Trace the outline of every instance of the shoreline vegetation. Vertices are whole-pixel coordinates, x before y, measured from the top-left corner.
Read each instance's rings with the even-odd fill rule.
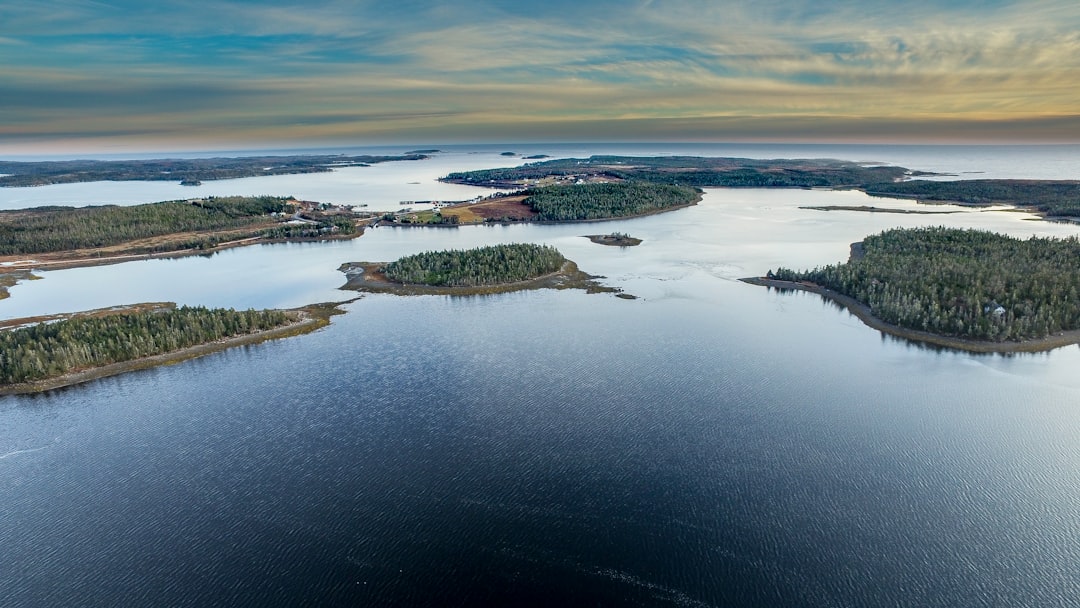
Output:
[[[0,187],[21,187],[101,181],[174,181],[186,186],[196,186],[205,181],[276,175],[330,172],[337,168],[370,166],[381,162],[420,160],[429,158],[426,150],[402,155],[361,155],[357,156],[335,155],[260,156],[193,159],[160,159],[107,161],[93,160],[43,161],[34,162],[0,161]]]
[[[0,273],[23,272],[28,269],[55,269],[99,265],[154,258],[209,254],[230,248],[260,243],[345,239],[360,237],[371,214],[287,197],[212,197],[129,206],[46,207],[0,212]]]
[[[621,293],[618,289],[607,287],[596,282],[597,277],[586,274],[552,247],[529,244],[509,244],[462,250],[435,251],[406,256],[390,263],[354,262],[344,264],[338,269],[348,277],[343,289],[376,293],[389,293],[397,295],[445,295],[458,296],[481,295],[538,289],[583,289],[590,293]]]
[[[325,303],[284,310],[248,311],[179,307],[172,303],[146,303],[73,313],[8,320],[0,324],[0,340],[14,344],[20,341],[19,332],[31,332],[43,323],[48,325],[47,351],[36,349],[21,351],[16,347],[6,347],[0,358],[0,372],[5,380],[0,385],[0,395],[39,393],[133,371],[177,363],[236,347],[257,344],[270,340],[306,334],[328,325],[332,316],[344,313],[339,307],[342,303]],[[132,342],[120,343],[112,338],[112,347],[122,349],[116,361],[101,352],[109,344],[108,337],[94,343],[79,337],[89,321],[92,330],[108,336],[152,324],[161,317],[186,315],[199,317],[209,325],[217,325],[218,331],[209,331],[210,338],[190,343],[171,341],[182,345],[147,354],[134,354]],[[72,358],[90,362],[66,367],[58,360],[70,353]],[[233,321],[239,329],[232,331],[221,329],[221,318]],[[19,371],[34,357],[37,361],[28,365],[40,369],[42,373]],[[29,376],[25,379],[14,381],[20,374]],[[250,319],[263,321],[251,325]]]
[[[779,268],[760,277],[743,280],[756,285],[813,292],[840,303],[870,326],[900,337],[975,352],[1036,352],[1080,342],[1080,270],[1074,261],[1080,256],[1080,240],[1035,238],[1020,240],[988,231],[941,228],[891,229],[852,245],[849,262],[802,271]]]
[[[32,274],[29,270],[15,270],[4,273],[0,268],[0,300],[10,297],[8,289],[25,280],[37,280],[41,278]]]
[[[809,282],[780,280],[766,277],[746,277],[738,280],[748,284],[775,289],[781,292],[790,291],[801,291],[816,294],[839,305],[850,312],[866,325],[889,335],[935,346],[976,353],[999,354],[1016,353],[1037,353],[1075,344],[1080,344],[1080,330],[1072,330],[1041,338],[1010,342],[990,342],[946,336],[924,331],[915,330],[888,323],[873,315],[870,307],[850,297]]]

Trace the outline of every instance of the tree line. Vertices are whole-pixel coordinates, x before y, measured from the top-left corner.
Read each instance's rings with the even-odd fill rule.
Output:
[[[495,285],[527,280],[559,270],[566,260],[554,247],[531,244],[502,244],[472,249],[425,252],[401,258],[384,266],[383,271],[387,278],[398,283],[438,286],[467,287]]]
[[[350,218],[324,218],[313,224],[264,227],[271,219],[270,214],[291,212],[287,197],[255,197],[211,197],[190,202],[174,201],[131,206],[49,207],[11,211],[0,211],[0,255],[21,255],[113,246],[136,240],[181,233],[248,229],[247,233],[227,235],[198,235],[182,242],[175,241],[139,248],[132,248],[132,252],[153,252],[213,246],[224,240],[257,236],[272,238],[318,237],[329,233],[352,234],[356,227]]]
[[[1072,181],[1037,180],[967,180],[945,181],[914,180],[901,182],[875,184],[864,188],[868,194],[881,196],[910,198],[981,205],[1002,204],[1030,207],[1054,217],[1080,217],[1080,182]]]
[[[45,379],[71,372],[170,352],[221,339],[279,327],[290,322],[290,315],[284,311],[215,309],[184,306],[167,310],[134,312],[97,317],[78,317],[4,331],[0,331],[0,383],[9,384]]]
[[[545,221],[566,221],[604,219],[639,215],[694,203],[699,199],[700,193],[696,189],[682,186],[636,182],[596,183],[540,187],[528,190],[524,203],[528,205],[537,213],[536,220]]]
[[[796,272],[782,267],[769,275],[777,279],[791,281],[809,281],[853,298],[869,306],[876,317],[899,326],[943,335],[992,341],[1010,341],[1039,338],[1062,331],[1080,329],[1080,242],[1074,236],[1066,239],[1034,238],[1023,240],[985,231],[937,227],[889,230],[863,240],[862,253],[845,263]]]

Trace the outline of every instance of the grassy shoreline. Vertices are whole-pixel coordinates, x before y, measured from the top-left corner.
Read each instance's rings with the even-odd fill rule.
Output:
[[[739,280],[748,284],[786,290],[802,291],[817,294],[842,306],[868,326],[890,335],[916,342],[920,342],[942,347],[976,353],[1000,353],[1043,352],[1066,346],[1080,343],[1080,330],[1066,331],[1042,338],[1018,341],[993,342],[945,336],[929,332],[909,329],[888,323],[873,315],[869,306],[850,297],[809,282],[796,282],[758,277],[748,277]]]

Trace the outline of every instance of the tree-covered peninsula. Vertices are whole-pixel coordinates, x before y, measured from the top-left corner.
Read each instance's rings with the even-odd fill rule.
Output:
[[[1076,238],[1062,239],[1034,238],[1023,240],[985,231],[938,228],[893,229],[868,238],[854,248],[849,262],[802,271],[781,268],[769,274],[768,278],[789,283],[808,282],[851,298],[868,307],[874,317],[892,325],[942,336],[992,342],[1014,342],[1042,339],[1053,334],[1080,329],[1080,242]]]
[[[352,217],[334,216],[312,213],[308,219],[294,220],[297,211],[292,200],[280,197],[213,197],[130,206],[48,207],[0,212],[0,256],[18,256],[108,248],[123,245],[122,252],[128,254],[165,252],[186,249],[206,249],[227,241],[258,238],[279,239],[353,235],[358,231]]]
[[[147,358],[229,338],[263,332],[298,322],[302,319],[297,311],[209,309],[201,307],[178,307],[169,306],[116,313],[86,314],[0,331],[0,386],[37,382],[84,370]]]
[[[971,205],[1013,205],[1021,207],[1033,208],[1049,217],[1080,217],[1080,181],[1025,180],[965,180],[943,181],[913,180],[869,185],[863,189],[870,195],[897,198],[912,198],[925,201],[954,202]]]

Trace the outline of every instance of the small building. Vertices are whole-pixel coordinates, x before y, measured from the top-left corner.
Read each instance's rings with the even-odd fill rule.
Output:
[[[984,306],[984,313],[988,314],[992,316],[996,319],[999,319],[1005,316],[1006,312],[1005,308],[994,301],[991,301],[988,305]]]

